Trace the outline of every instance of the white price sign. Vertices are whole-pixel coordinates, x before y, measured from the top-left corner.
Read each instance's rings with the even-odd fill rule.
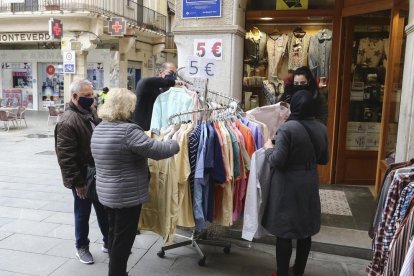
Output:
[[[194,77],[209,78],[214,77],[216,72],[216,61],[217,60],[194,57],[189,57],[187,61],[186,71],[186,75],[190,77]]]
[[[222,60],[222,40],[220,39],[194,39],[194,55],[202,58],[206,58],[218,60]]]

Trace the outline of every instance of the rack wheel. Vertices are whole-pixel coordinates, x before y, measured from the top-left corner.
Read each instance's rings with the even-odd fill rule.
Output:
[[[225,254],[230,254],[230,247],[224,247],[223,250]]]
[[[205,265],[206,257],[205,255],[203,258],[199,260],[198,264],[200,265],[198,266],[204,266]]]
[[[157,251],[157,255],[161,258],[163,258],[165,256],[165,252],[162,250],[158,252]]]

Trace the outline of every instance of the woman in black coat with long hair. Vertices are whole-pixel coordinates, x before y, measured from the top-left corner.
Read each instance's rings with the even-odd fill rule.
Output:
[[[292,251],[292,239],[297,240],[297,245],[295,265],[293,269],[293,276],[303,275],[311,245],[311,237],[320,231],[321,211],[319,192],[319,177],[317,169],[318,164],[325,165],[328,161],[328,143],[326,126],[314,118],[314,103],[313,96],[308,90],[302,90],[294,94],[290,104],[291,114],[286,122],[280,126],[276,134],[275,147],[270,140],[265,144],[266,152],[266,159],[272,168],[271,184],[268,195],[267,203],[263,217],[262,224],[268,231],[277,237],[276,246],[277,276],[289,276],[289,263]]]

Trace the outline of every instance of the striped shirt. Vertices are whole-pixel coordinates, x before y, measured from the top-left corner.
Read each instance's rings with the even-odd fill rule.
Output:
[[[382,275],[386,262],[388,258],[388,252],[389,246],[392,240],[394,235],[390,233],[386,232],[391,223],[393,216],[397,206],[398,200],[402,191],[414,178],[414,173],[401,174],[397,171],[389,189],[387,198],[384,210],[381,221],[378,228],[376,232],[375,239],[373,247],[373,258],[371,264],[367,268],[368,275]]]
[[[194,182],[195,172],[197,160],[197,152],[199,144],[199,142],[201,134],[201,125],[197,125],[189,135],[188,141],[189,145],[188,147],[189,155],[190,167],[191,171],[189,177],[189,181],[191,192],[192,196],[194,192]]]
[[[410,243],[411,238],[414,233],[414,220],[413,218],[414,214],[414,210],[413,205],[414,201],[410,200],[410,210],[408,214],[404,219],[395,234],[395,236],[390,247],[389,258],[388,258],[386,266],[382,275],[388,276],[401,275],[400,271],[406,258]],[[406,274],[411,276],[414,274]],[[411,261],[411,268],[413,264]]]

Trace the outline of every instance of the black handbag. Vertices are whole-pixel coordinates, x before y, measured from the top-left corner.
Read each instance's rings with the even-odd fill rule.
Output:
[[[86,169],[86,197],[93,201],[98,201],[98,196],[96,190],[96,168],[91,166],[87,166]]]

